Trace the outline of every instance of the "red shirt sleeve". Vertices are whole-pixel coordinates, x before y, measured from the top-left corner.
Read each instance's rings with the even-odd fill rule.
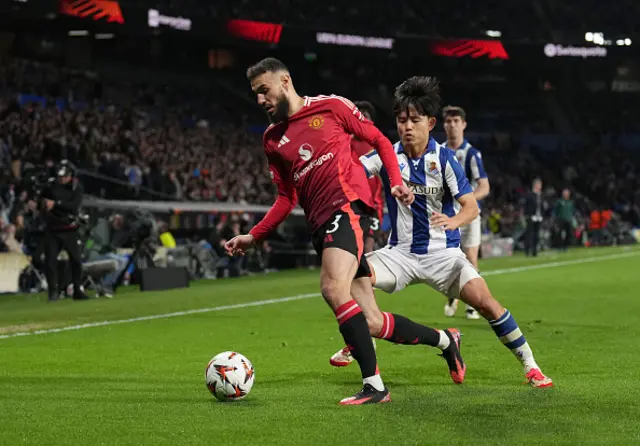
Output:
[[[384,202],[382,192],[382,182],[378,176],[375,176],[368,179],[369,183],[371,189],[375,208],[379,219],[381,222],[383,218]]]
[[[286,175],[280,167],[277,159],[270,157],[267,151],[270,174],[273,182],[277,185],[278,191],[278,195],[275,202],[262,220],[258,223],[250,230],[249,234],[253,236],[256,242],[263,240],[282,223],[286,219],[297,204],[297,196],[293,184],[287,179]]]
[[[387,171],[392,187],[403,184],[398,162],[391,143],[375,126],[370,120],[366,119],[354,104],[347,99],[338,96],[334,96],[335,99],[333,108],[338,119],[349,134],[353,134],[362,140],[367,142],[374,147],[377,151],[383,164]]]

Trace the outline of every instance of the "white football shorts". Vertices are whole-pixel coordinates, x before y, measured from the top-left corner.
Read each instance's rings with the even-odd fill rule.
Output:
[[[459,298],[461,289],[471,280],[480,277],[477,272],[460,248],[450,248],[426,254],[414,254],[407,251],[387,246],[387,247],[368,253],[366,257],[376,276],[376,282],[375,287],[389,293],[400,291],[410,285],[418,283],[426,284],[450,298]]]

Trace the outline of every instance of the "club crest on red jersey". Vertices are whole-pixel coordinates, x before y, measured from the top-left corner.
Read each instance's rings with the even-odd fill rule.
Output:
[[[322,115],[314,115],[309,119],[308,124],[309,122],[309,127],[316,130],[322,129],[324,125],[324,119]]]

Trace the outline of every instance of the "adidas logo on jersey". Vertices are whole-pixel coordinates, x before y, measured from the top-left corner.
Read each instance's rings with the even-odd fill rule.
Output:
[[[278,144],[278,148],[279,148],[289,142],[291,142],[290,141],[287,137],[283,135],[281,139]]]

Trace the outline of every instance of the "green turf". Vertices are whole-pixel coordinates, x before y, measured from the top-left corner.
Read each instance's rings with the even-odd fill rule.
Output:
[[[442,316],[443,297],[420,285],[393,296],[377,293],[381,307],[437,327],[458,326],[464,334],[462,350],[468,365],[467,380],[462,386],[453,385],[437,352],[418,346],[399,346],[378,342],[381,373],[392,393],[392,404],[362,407],[339,407],[337,401],[359,389],[358,368],[332,369],[327,360],[342,344],[332,313],[318,297],[293,301],[56,333],[0,339],[0,445],[35,444],[139,444],[167,445],[229,443],[257,445],[400,444],[627,444],[640,442],[640,328],[637,323],[640,312],[640,251],[618,249],[576,250],[565,255],[488,260],[481,264],[484,271],[621,254],[625,257],[491,275],[486,278],[495,295],[514,314],[545,372],[555,379],[555,389],[532,389],[524,385],[519,364],[497,340],[484,321],[450,320]],[[298,271],[244,279],[197,283],[189,290],[149,293],[128,290],[111,300],[47,304],[42,297],[0,297],[0,335],[97,321],[112,320],[314,293],[318,288],[317,271]],[[203,381],[204,366],[213,355],[224,350],[238,350],[252,361],[257,372],[254,389],[244,402],[219,404],[208,394]]]

